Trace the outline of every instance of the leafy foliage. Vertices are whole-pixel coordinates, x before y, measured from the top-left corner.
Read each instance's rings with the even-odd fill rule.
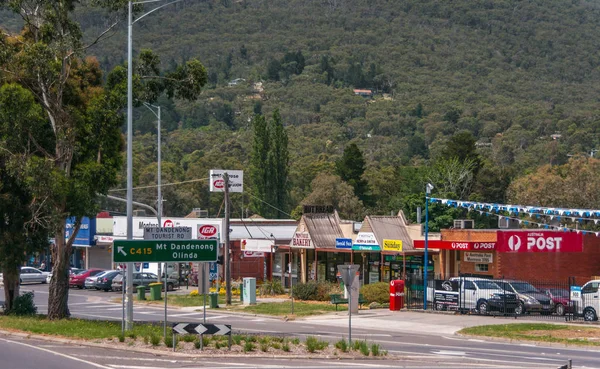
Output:
[[[374,283],[362,286],[360,292],[363,296],[369,303],[372,302],[384,303],[389,302],[390,298],[389,297],[389,283],[381,282],[378,283]]]
[[[15,298],[12,307],[6,311],[7,316],[8,315],[25,316],[37,314],[37,308],[34,302],[34,292],[26,292],[21,295]]]

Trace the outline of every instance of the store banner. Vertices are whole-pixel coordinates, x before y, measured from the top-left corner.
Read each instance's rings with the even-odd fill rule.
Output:
[[[498,251],[503,252],[519,253],[528,252],[583,252],[583,237],[581,233],[573,232],[539,231],[526,230],[521,231],[498,231],[497,235]]]
[[[492,251],[496,250],[497,244],[496,242],[475,242],[467,241],[463,242],[455,241],[428,240],[428,248],[432,249],[455,250],[480,251]],[[413,240],[415,250],[416,249],[425,249],[425,240]]]
[[[296,232],[293,237],[291,243],[291,247],[294,248],[314,248],[310,235],[308,232]]]
[[[352,249],[358,251],[380,251],[381,249],[373,232],[359,232],[355,241],[354,242]]]
[[[241,239],[241,250],[245,251],[266,252],[273,252],[274,240],[256,239]]]
[[[402,252],[402,247],[403,245],[402,240],[394,240],[384,239],[383,242],[383,250],[386,251],[391,251]]]

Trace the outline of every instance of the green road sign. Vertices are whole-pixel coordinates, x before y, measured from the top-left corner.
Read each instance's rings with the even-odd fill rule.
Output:
[[[132,262],[213,262],[217,260],[217,240],[181,240],[173,241],[157,240],[153,241],[147,240],[115,240],[113,247],[113,261],[121,263]]]

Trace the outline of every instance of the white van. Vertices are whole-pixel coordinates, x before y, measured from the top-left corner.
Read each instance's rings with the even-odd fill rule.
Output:
[[[600,311],[600,294],[599,290],[600,286],[600,280],[593,280],[584,284],[581,288],[581,293],[571,292],[571,298],[577,308],[577,312],[579,315],[583,315],[585,321],[594,321],[598,320],[598,314]]]

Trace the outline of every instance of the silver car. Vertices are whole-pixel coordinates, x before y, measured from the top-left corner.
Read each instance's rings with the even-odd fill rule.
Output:
[[[30,267],[21,267],[20,276],[20,283],[40,283],[44,284],[48,282],[47,281],[48,272],[43,272],[38,269]]]
[[[95,289],[96,287],[96,283],[99,278],[104,276],[104,275],[114,271],[112,270],[107,270],[92,276],[86,277],[85,281],[84,282],[84,288],[87,289]]]

